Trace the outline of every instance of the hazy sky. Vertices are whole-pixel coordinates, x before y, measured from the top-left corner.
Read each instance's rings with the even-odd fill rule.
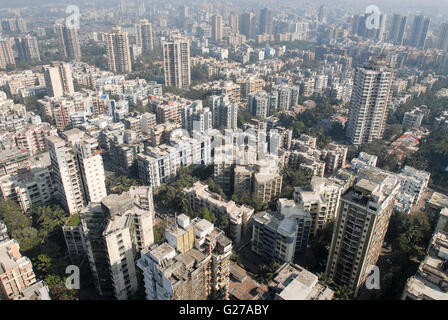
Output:
[[[305,4],[316,6],[320,4],[327,4],[332,7],[336,7],[359,8],[359,10],[369,5],[376,5],[386,11],[405,11],[403,12],[420,10],[424,13],[431,14],[439,14],[448,15],[448,12],[439,10],[448,8],[448,0],[309,0],[311,1],[301,0],[245,0],[244,3],[251,3],[258,4],[262,3],[267,5],[268,7],[271,2],[273,7],[282,3],[294,4],[307,3]],[[64,3],[69,4],[91,3],[101,2],[109,4],[111,6],[119,3],[119,0],[98,1],[96,0],[15,0],[0,0],[0,8],[8,8],[28,6],[48,5],[56,3],[60,5]],[[186,2],[193,2],[197,3],[204,2],[208,2],[205,0],[195,0]],[[244,0],[233,0],[232,2],[236,4],[241,2]],[[146,1],[144,2],[149,3],[153,1]],[[155,2],[161,2],[160,0],[156,0]],[[178,3],[181,1],[175,1]],[[218,2],[214,0],[213,2]]]

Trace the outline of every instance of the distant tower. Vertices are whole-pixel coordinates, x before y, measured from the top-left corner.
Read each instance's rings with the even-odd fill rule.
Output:
[[[79,38],[78,33],[78,29],[70,27],[70,28],[64,25],[56,25],[56,31],[58,38],[59,52],[64,58],[68,58],[74,60],[81,60],[81,52]]]
[[[421,49],[424,49],[425,47],[427,36],[430,24],[430,18],[421,15],[415,17],[411,32],[408,41],[408,45],[414,47]]]
[[[132,72],[132,66],[128,35],[127,32],[122,32],[120,27],[114,27],[111,33],[106,34],[106,45],[108,57],[109,70],[110,70],[116,73],[127,73]]]
[[[136,31],[136,35],[137,45],[143,48],[143,50],[152,50],[154,49],[153,40],[153,29],[152,25],[149,21],[145,19],[146,20],[141,20],[140,23],[135,26]]]
[[[327,23],[327,10],[326,6],[321,5],[319,8],[318,13],[318,19],[320,23]]]
[[[223,25],[222,16],[217,14],[212,16],[212,40],[216,42],[220,42],[222,40],[223,34]]]
[[[273,19],[272,12],[269,8],[265,8],[260,11],[260,33],[263,34],[273,34]]]
[[[164,71],[165,73],[165,86],[174,86],[180,88],[190,87],[191,82],[190,45],[188,40],[180,39],[170,41],[163,42]]]

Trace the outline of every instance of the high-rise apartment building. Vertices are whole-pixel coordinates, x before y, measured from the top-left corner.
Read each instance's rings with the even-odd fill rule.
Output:
[[[59,53],[65,58],[68,58],[74,60],[80,60],[82,56],[81,54],[80,43],[78,33],[78,29],[73,27],[68,27],[64,25],[57,25],[55,27],[58,38]]]
[[[234,13],[231,13],[229,16],[229,24],[231,28],[233,34],[234,33],[239,33],[239,15]]]
[[[324,24],[327,23],[327,7],[323,5],[321,5],[318,10],[318,18],[319,22]]]
[[[127,32],[122,32],[120,27],[117,26],[112,28],[112,33],[105,34],[109,70],[116,73],[128,73],[132,72],[132,63],[130,51],[129,41]]]
[[[387,67],[387,59],[383,56],[373,58],[366,67],[357,67],[354,78],[354,82],[350,104],[347,126],[347,138],[353,144],[360,144],[382,138],[386,124],[388,108],[391,101],[392,93],[392,86],[394,78],[394,74],[393,70]]]
[[[421,16],[415,16],[412,28],[408,38],[408,43],[407,43],[409,46],[416,47],[420,49],[424,49],[426,44],[427,34],[429,29],[430,23],[430,19],[431,18],[420,15]]]
[[[248,95],[248,104],[247,108],[248,110],[253,116],[259,118],[257,119],[263,120],[268,116],[270,108],[269,108],[270,97],[267,92],[263,91],[259,91],[261,92],[256,92]]]
[[[136,35],[136,40],[137,46],[141,46],[143,50],[152,50],[154,49],[153,38],[153,29],[152,24],[147,20],[145,19],[140,21],[140,23],[135,25]]]
[[[375,266],[381,251],[384,239],[393,210],[394,203],[400,188],[399,178],[393,174],[376,168],[359,169],[356,182],[341,198],[334,228],[331,246],[327,263],[326,274],[338,285],[345,285],[357,295],[359,290],[370,274],[371,267]]]
[[[15,66],[15,61],[14,54],[12,49],[11,42],[9,39],[5,38],[0,38],[0,68],[4,70],[7,66],[11,65]]]
[[[439,48],[443,50],[448,51],[448,22],[441,24],[439,33],[438,48]]]
[[[75,93],[74,87],[72,71],[70,64],[64,63],[55,62],[50,66],[44,66],[44,76],[49,96],[54,97],[69,96]]]
[[[100,295],[107,298],[114,298],[118,300],[128,300],[138,291],[138,283],[135,263],[137,255],[141,250],[149,247],[153,242],[153,231],[154,211],[147,210],[148,206],[144,204],[152,201],[152,197],[143,196],[143,205],[138,193],[147,194],[145,190],[134,192],[124,193],[120,195],[113,194],[103,198],[101,202],[92,202],[84,209],[80,213],[81,222],[87,249],[87,253],[95,284]]]
[[[398,14],[394,14],[392,19],[392,23],[389,35],[389,40],[393,43],[397,45],[401,45],[403,44],[407,23],[407,16],[403,16]]]
[[[239,16],[239,29],[241,34],[245,35],[247,39],[254,39],[255,37],[255,30],[256,24],[255,17],[254,13],[250,12],[246,12],[248,13],[244,13]]]
[[[217,14],[212,16],[212,40],[216,42],[218,42],[222,41],[223,35],[223,20],[221,15]]]
[[[223,127],[226,129],[237,129],[238,104],[231,102],[227,94],[222,94],[219,96],[210,96],[208,102],[209,108],[212,114],[212,126],[215,128],[219,128]]]
[[[24,36],[26,37],[16,38],[15,37],[15,42],[18,53],[19,60],[30,63],[39,61],[41,60],[37,41],[36,37],[33,37],[29,35]]]
[[[273,19],[272,12],[269,8],[265,8],[261,10],[260,11],[260,28],[259,33],[262,34],[273,34]]]
[[[232,242],[225,236],[224,232],[205,219],[196,218],[191,221],[187,216],[182,214],[166,231],[168,241],[154,248],[150,248],[143,251],[140,259],[137,263],[143,274],[147,300],[205,300],[210,299],[225,300],[229,298],[230,257],[232,253]]]
[[[90,137],[78,129],[72,129],[62,133],[62,138],[58,136],[52,136],[47,138],[47,144],[49,149],[53,173],[53,178],[56,190],[56,197],[66,210],[71,213],[78,212],[89,202],[98,202],[106,196],[105,178],[103,162],[101,154],[101,150],[96,139]]]
[[[190,86],[191,82],[191,73],[190,50],[190,44],[188,40],[178,39],[177,40],[169,41],[163,43],[164,70],[165,80],[165,86],[174,86],[180,88],[185,88]]]

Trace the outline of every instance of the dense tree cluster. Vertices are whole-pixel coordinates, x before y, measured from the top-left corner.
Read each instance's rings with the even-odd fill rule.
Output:
[[[31,259],[33,263],[34,269],[38,278],[45,280],[49,288],[52,299],[57,300],[77,299],[77,292],[74,290],[68,290],[65,286],[65,267],[70,264],[65,258],[66,247],[62,231],[62,227],[69,218],[66,214],[64,210],[55,204],[50,206],[36,206],[32,207],[25,213],[22,212],[17,204],[13,202],[0,200],[0,219],[4,221],[7,226],[10,237],[19,242],[21,253]]]
[[[408,215],[400,212],[394,211],[391,217],[385,241],[392,245],[392,261],[393,265],[382,278],[382,299],[399,299],[408,278],[415,273],[419,262],[425,257],[425,250],[430,240],[437,220],[436,215],[428,214],[419,211]]]
[[[446,169],[448,166],[448,128],[440,127],[433,130],[429,136],[421,142],[418,151],[406,160],[405,164],[414,167],[414,168],[427,171],[431,173],[431,177],[432,183],[439,185],[442,187],[448,187],[448,172]]]

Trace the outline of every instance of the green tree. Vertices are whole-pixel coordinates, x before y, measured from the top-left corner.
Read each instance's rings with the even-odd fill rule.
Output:
[[[353,294],[353,292],[346,286],[338,286],[335,291],[334,295],[334,299],[337,300],[350,300]]]
[[[65,283],[66,279],[61,277],[57,275],[48,275],[45,279],[50,291],[50,295],[53,300],[76,300],[78,299],[78,295],[77,290],[73,290],[67,289]]]

